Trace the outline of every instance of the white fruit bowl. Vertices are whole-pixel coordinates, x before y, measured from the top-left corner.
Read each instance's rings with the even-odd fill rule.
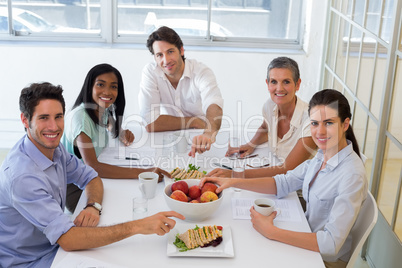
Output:
[[[185,221],[198,222],[202,221],[208,218],[218,209],[222,202],[223,198],[223,192],[218,194],[218,199],[214,201],[205,203],[191,203],[179,201],[171,198],[170,196],[172,192],[171,187],[172,183],[165,186],[164,193],[164,197],[167,204],[170,209],[179,213],[186,217]],[[187,179],[183,181],[187,182],[189,188],[194,185],[198,185],[200,181],[199,179]]]

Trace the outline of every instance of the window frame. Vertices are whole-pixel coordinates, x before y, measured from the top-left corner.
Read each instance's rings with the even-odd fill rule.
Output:
[[[28,41],[41,42],[51,42],[84,43],[92,43],[93,47],[97,44],[118,45],[131,45],[135,46],[144,44],[149,34],[140,34],[136,35],[128,34],[118,34],[118,0],[101,0],[97,3],[91,4],[91,6],[99,7],[100,13],[100,33],[45,33],[41,32],[31,33],[20,32],[12,30],[12,15],[8,17],[9,25],[9,33],[0,33],[0,41],[19,41],[24,42]],[[268,38],[236,37],[218,37],[210,35],[208,30],[207,37],[195,37],[181,36],[184,43],[188,46],[196,46],[214,50],[220,50],[224,48],[276,50],[302,50],[303,46],[303,33],[306,23],[305,17],[306,1],[302,0],[296,0],[300,2],[300,8],[291,10],[288,12],[299,12],[299,19],[296,39]],[[209,0],[207,9],[208,15],[208,21],[210,24],[212,11],[212,1]],[[13,5],[11,0],[7,0],[8,7],[10,15],[11,7],[19,7],[14,3]]]

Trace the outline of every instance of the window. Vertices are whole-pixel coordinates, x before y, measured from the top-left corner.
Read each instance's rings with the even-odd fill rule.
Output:
[[[76,36],[84,38],[91,37],[99,42],[126,43],[137,43],[144,44],[145,40],[152,31],[163,25],[173,28],[180,34],[186,44],[212,46],[269,47],[284,48],[283,43],[293,48],[300,48],[303,2],[303,0],[147,0],[12,0],[0,0],[0,40],[18,40],[22,36],[29,37],[42,38],[47,40],[64,36]],[[9,1],[12,6],[12,22],[9,18],[7,5]],[[12,23],[11,32],[8,23]]]
[[[12,26],[13,32],[9,33],[8,26],[10,21],[8,11],[7,0],[0,0],[0,33],[8,33],[17,36],[50,36],[58,37],[62,35],[70,36],[76,34],[95,35],[100,37],[100,9],[99,0],[84,1],[64,0],[57,1],[41,0],[43,1],[15,0],[11,1],[12,7]],[[87,5],[88,2],[92,4]]]
[[[368,158],[365,165],[372,187],[371,191],[375,194],[379,209],[392,230],[398,238],[402,241],[402,230],[401,226],[402,218],[400,202],[402,195],[400,188],[402,181],[402,122],[399,117],[402,92],[402,49],[388,53],[394,47],[398,48],[402,38],[396,35],[394,29],[401,29],[402,25],[399,19],[392,20],[393,15],[400,19],[400,1],[392,0],[351,0],[349,1],[332,1],[327,35],[328,43],[325,59],[323,82],[324,88],[334,88],[344,93],[350,102],[352,110],[352,125],[362,153]],[[394,11],[398,9],[399,15]]]

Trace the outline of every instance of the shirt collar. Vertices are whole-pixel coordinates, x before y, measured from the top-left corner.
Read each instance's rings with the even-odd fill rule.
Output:
[[[24,140],[24,144],[25,150],[27,154],[37,166],[43,170],[45,170],[54,164],[61,156],[61,152],[60,145],[56,148],[54,152],[53,159],[54,161],[49,160],[33,143],[29,138],[27,134]]]
[[[294,126],[294,127],[298,128],[303,125],[303,120],[304,106],[305,106],[301,100],[296,96],[297,99],[295,109],[292,116],[290,123],[290,126]],[[277,103],[276,105],[275,103],[273,110],[274,114],[277,119],[278,116],[278,112],[279,112]]]
[[[335,155],[329,159],[325,167],[331,170],[335,169],[344,159],[352,153],[353,153],[353,146],[351,141],[347,140],[347,144],[349,144]],[[321,161],[323,161],[324,157],[323,153],[321,149],[319,149],[316,155],[317,159],[318,159]]]

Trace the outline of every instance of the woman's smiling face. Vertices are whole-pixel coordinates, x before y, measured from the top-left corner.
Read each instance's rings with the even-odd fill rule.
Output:
[[[293,74],[291,70],[286,68],[274,68],[269,71],[269,77],[266,81],[271,98],[278,105],[290,103],[290,102],[294,101],[296,92],[298,91],[300,87],[301,79],[294,81]]]
[[[92,97],[94,101],[97,105],[103,109],[110,107],[116,100],[118,93],[118,80],[115,74],[113,72],[107,73],[97,76],[94,83],[92,93]]]
[[[345,133],[349,126],[350,121],[347,117],[343,123],[338,115],[338,111],[328,106],[319,105],[314,107],[310,111],[310,118],[311,124],[310,126],[312,137],[314,141],[320,149],[332,156],[338,152],[347,144],[346,141]]]

